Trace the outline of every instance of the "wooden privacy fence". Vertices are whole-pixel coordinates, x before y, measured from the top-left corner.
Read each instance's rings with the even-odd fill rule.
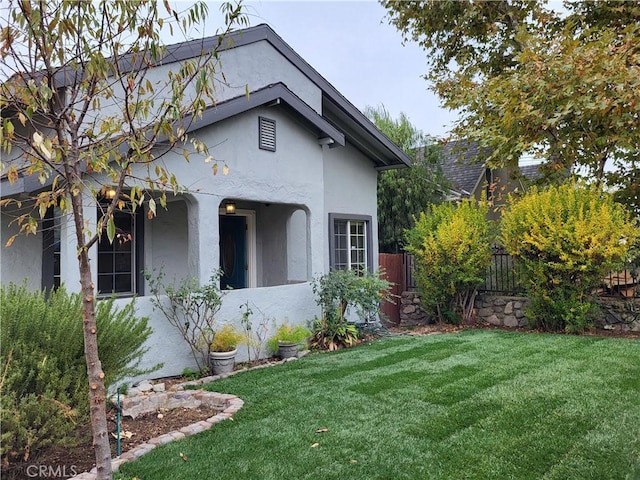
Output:
[[[384,278],[388,281],[392,283],[391,293],[394,300],[395,304],[385,301],[382,302],[381,309],[382,314],[386,316],[389,321],[397,324],[400,322],[399,299],[400,295],[405,289],[406,284],[404,278],[406,269],[403,263],[404,254],[389,254],[381,253],[379,256],[379,267],[384,273]]]

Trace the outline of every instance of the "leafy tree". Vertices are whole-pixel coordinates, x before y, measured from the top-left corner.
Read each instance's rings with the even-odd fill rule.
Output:
[[[502,237],[508,252],[517,257],[523,276],[522,281],[530,299],[529,316],[532,323],[545,329],[554,330],[580,331],[590,327],[597,309],[593,293],[610,271],[623,262],[631,259],[632,249],[640,243],[640,227],[623,206],[614,202],[612,194],[600,191],[595,185],[588,187],[570,183],[543,190],[532,188],[525,196],[511,204],[502,215]]]
[[[98,352],[94,286],[88,252],[105,232],[111,242],[115,237],[114,210],[128,203],[134,210],[146,203],[150,217],[155,214],[157,201],[166,208],[165,190],[181,191],[176,177],[158,160],[169,151],[180,149],[188,160],[191,151],[208,156],[207,147],[195,138],[186,138],[189,127],[214,100],[214,84],[219,73],[218,50],[230,28],[247,22],[240,4],[224,3],[221,7],[225,25],[216,48],[194,59],[181,62],[163,81],[153,80],[150,67],[160,61],[167,50],[160,36],[164,25],[173,36],[205,22],[208,12],[204,2],[199,2],[183,12],[174,11],[166,0],[163,5],[151,0],[118,2],[102,1],[10,1],[0,29],[0,53],[6,78],[0,87],[0,110],[2,114],[0,141],[4,163],[2,168],[11,182],[23,175],[39,179],[42,189],[28,202],[12,199],[2,200],[3,208],[12,203],[28,210],[15,220],[23,234],[35,234],[48,208],[55,206],[72,216],[76,237],[83,309],[84,342],[89,386],[90,411],[98,479],[111,478],[110,452],[105,409],[105,377]],[[84,208],[105,197],[109,183],[116,187],[95,228],[84,218]],[[155,199],[148,194],[155,189]]]
[[[443,1],[404,2],[383,0],[382,4],[388,9],[391,22],[408,36],[418,41],[427,50],[428,78],[446,106],[462,113],[453,131],[458,137],[475,140],[490,148],[489,164],[494,166],[515,165],[523,153],[533,153],[545,160],[546,171],[549,175],[567,169],[619,190],[619,197],[640,212],[638,177],[640,170],[640,131],[636,127],[640,118],[640,5],[636,2],[582,1],[566,3],[562,13],[547,9],[544,2],[528,1],[497,1],[493,2]]]
[[[436,316],[441,321],[457,322],[460,318],[465,322],[471,322],[474,303],[478,287],[484,283],[486,270],[491,260],[492,248],[490,223],[487,219],[488,209],[486,202],[478,203],[471,200],[463,200],[457,205],[446,203],[431,206],[426,212],[421,213],[414,227],[407,231],[407,251],[415,256],[416,268],[415,276],[421,294],[422,304],[428,313]]]
[[[364,110],[365,115],[391,140],[413,159],[412,168],[383,171],[379,173],[377,190],[379,242],[381,252],[398,253],[402,248],[405,230],[412,227],[414,223],[413,219],[429,205],[443,200],[446,183],[440,164],[441,158],[441,147],[435,143],[435,140],[416,128],[403,112],[398,119],[393,119],[383,105],[376,108],[368,107]]]

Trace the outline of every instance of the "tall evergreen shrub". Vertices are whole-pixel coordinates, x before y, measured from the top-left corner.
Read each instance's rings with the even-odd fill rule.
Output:
[[[89,408],[88,397],[88,383],[84,358],[81,304],[81,296],[59,289],[46,298],[43,292],[29,292],[25,286],[12,285],[0,287],[0,418],[2,423],[1,452],[3,463],[22,458],[26,460],[33,451],[53,443],[62,442],[73,427],[87,420]],[[97,310],[98,341],[106,385],[113,385],[127,377],[145,373],[137,367],[146,349],[144,345],[152,332],[145,318],[136,318],[133,301],[122,308],[115,307],[113,298],[99,302]]]
[[[488,207],[485,202],[463,201],[457,205],[446,203],[432,206],[425,212],[421,213],[414,227],[406,232],[407,245],[406,250],[415,256],[416,266],[415,277],[420,291],[423,308],[440,320],[457,323],[461,320],[471,321],[474,301],[478,287],[484,283],[486,269],[491,259],[492,230],[487,219]]]
[[[517,257],[523,274],[522,281],[530,299],[528,314],[529,320],[535,326],[550,330],[580,331],[591,328],[598,310],[593,293],[612,269],[623,268],[633,249],[640,241],[640,227],[625,207],[615,202],[612,195],[597,188],[573,183],[541,189],[533,188],[519,200],[510,197],[510,204],[504,213],[501,226],[503,241],[508,252]]]

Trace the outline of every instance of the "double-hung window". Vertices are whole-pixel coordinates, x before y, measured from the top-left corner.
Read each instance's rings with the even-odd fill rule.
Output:
[[[330,252],[330,265],[333,270],[355,270],[359,272],[371,271],[372,267],[371,228],[371,217],[359,215],[329,214]]]
[[[137,209],[134,213],[128,208],[114,210],[113,217],[115,228],[115,237],[111,243],[105,231],[103,232],[97,245],[98,251],[98,295],[125,295],[141,294],[142,275],[142,240],[143,225],[142,208]],[[103,214],[104,208],[98,208],[98,219]]]

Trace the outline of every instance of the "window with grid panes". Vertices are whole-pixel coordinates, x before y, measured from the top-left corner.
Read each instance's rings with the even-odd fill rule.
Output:
[[[337,214],[330,214],[330,237],[331,255],[330,264],[332,269],[339,270],[349,269],[363,272],[367,270],[371,270],[371,241],[369,229],[371,217],[365,216],[348,216]]]
[[[142,225],[141,208],[134,212],[126,208],[122,210],[114,210],[114,221],[116,232],[114,240],[110,242],[105,231],[98,242],[98,295],[125,295],[140,294],[141,275],[142,267],[141,263],[142,253]],[[99,208],[98,217],[103,215]]]

